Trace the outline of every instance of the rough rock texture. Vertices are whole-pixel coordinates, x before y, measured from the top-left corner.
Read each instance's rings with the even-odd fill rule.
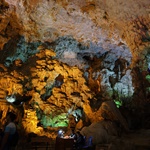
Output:
[[[8,111],[15,111],[18,117],[17,120],[23,134],[28,134],[33,132],[39,135],[45,135],[49,137],[55,137],[57,129],[61,127],[65,128],[74,127],[80,130],[84,127],[98,125],[97,127],[104,131],[105,137],[114,136],[119,136],[112,133],[116,133],[116,122],[122,125],[117,128],[125,130],[144,128],[149,129],[150,121],[149,117],[150,87],[150,0],[148,0],[88,0],[74,0],[70,1],[62,0],[25,0],[0,0],[0,100],[0,119],[0,124],[1,128],[5,124],[4,119]],[[109,134],[102,127],[109,127],[113,132]],[[96,135],[98,140],[103,139],[103,135]],[[96,140],[96,144],[103,142]],[[114,126],[110,126],[113,121]],[[114,103],[111,105],[107,104]]]
[[[6,0],[7,4],[10,8],[11,12],[5,12],[11,14],[16,13],[17,19],[14,18],[21,26],[24,35],[28,41],[33,41],[37,40],[44,41],[53,41],[60,36],[69,35],[73,35],[78,41],[86,43],[91,42],[98,45],[104,43],[104,45],[111,43],[119,44],[120,42],[125,44],[131,49],[134,59],[138,59],[139,50],[143,50],[143,49],[149,40],[149,1],[146,0],[142,1],[134,1],[130,0],[124,1],[120,0],[114,1],[115,0],[105,1],[85,1],[87,0],[79,1],[44,1],[40,0],[31,2],[32,1],[22,1],[14,0],[16,1]],[[8,28],[7,23],[5,23],[4,30]],[[12,21],[11,26],[15,27],[14,21]],[[142,44],[144,40],[144,45]],[[15,9],[15,12],[12,10]]]

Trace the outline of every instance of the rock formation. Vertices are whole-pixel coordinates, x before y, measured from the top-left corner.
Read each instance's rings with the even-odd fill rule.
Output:
[[[121,124],[123,130],[134,129],[149,128],[150,122],[149,116],[150,88],[150,1],[148,0],[88,0],[31,0],[1,0],[0,5],[0,102],[0,114],[1,118],[0,123],[1,129],[4,124],[4,119],[8,111],[13,111],[17,113],[17,121],[20,126],[22,133],[26,135],[33,132],[38,135],[45,135],[49,137],[55,137],[58,128],[67,128],[74,127],[79,130],[83,129],[83,133],[87,132],[84,128],[91,127],[97,129],[97,127],[106,132],[102,127],[107,126],[113,130],[111,136],[118,132],[115,126],[111,127],[110,122]],[[96,135],[96,139],[104,135]],[[96,140],[96,144],[103,142]],[[105,137],[110,136],[107,133]]]

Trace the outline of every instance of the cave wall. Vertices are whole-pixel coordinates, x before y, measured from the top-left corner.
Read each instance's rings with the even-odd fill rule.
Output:
[[[41,134],[47,134],[43,129],[48,127],[69,126],[77,126],[82,127],[86,124],[99,121],[103,119],[100,109],[101,104],[106,101],[115,100],[118,108],[125,107],[131,110],[141,109],[143,112],[145,105],[149,104],[149,72],[148,70],[150,61],[149,57],[150,53],[150,22],[150,10],[149,6],[150,2],[147,0],[141,1],[129,0],[125,1],[121,0],[113,1],[115,0],[103,1],[98,0],[66,1],[53,1],[33,0],[32,2],[28,0],[24,1],[20,0],[4,0],[0,2],[0,55],[0,97],[2,102],[7,109],[4,109],[1,105],[2,115],[3,119],[7,111],[11,110],[22,114],[18,121],[27,133],[34,132]],[[3,120],[0,125],[4,125]],[[12,98],[15,98],[15,103]]]

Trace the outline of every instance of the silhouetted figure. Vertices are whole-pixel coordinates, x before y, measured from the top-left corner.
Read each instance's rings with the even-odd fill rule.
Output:
[[[76,139],[76,135],[75,130],[73,127],[71,130],[70,138]]]
[[[0,150],[10,150],[11,146],[16,146],[13,144],[17,144],[12,142],[17,142],[18,135],[16,131],[17,131],[17,130],[16,126],[14,122],[16,118],[16,115],[14,113],[10,112],[6,115],[6,126],[4,130],[3,134],[1,134],[1,137]]]
[[[79,131],[76,133],[75,142],[75,146],[77,150],[81,150],[84,145],[85,141],[84,137]]]

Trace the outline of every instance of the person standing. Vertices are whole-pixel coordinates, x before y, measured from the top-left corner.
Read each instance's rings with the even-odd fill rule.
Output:
[[[10,149],[12,142],[16,137],[13,136],[15,135],[17,128],[16,130],[16,126],[14,122],[16,118],[16,115],[14,113],[10,112],[8,112],[6,116],[6,126],[4,130],[4,132],[1,138],[0,149],[1,150],[10,150]]]
[[[75,145],[75,146],[77,150],[81,150],[85,143],[85,140],[83,135],[78,131],[79,132],[76,132]]]

